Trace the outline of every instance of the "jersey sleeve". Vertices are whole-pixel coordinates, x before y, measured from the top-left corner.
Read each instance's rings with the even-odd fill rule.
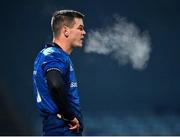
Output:
[[[56,70],[60,71],[63,75],[66,73],[68,67],[67,63],[67,59],[66,58],[63,54],[54,52],[50,53],[52,54],[45,55],[45,57],[42,67],[45,73],[46,73],[51,70]]]

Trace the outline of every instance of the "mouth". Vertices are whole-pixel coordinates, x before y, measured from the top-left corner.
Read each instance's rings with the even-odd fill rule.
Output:
[[[84,41],[84,37],[83,36],[80,40],[82,43]]]

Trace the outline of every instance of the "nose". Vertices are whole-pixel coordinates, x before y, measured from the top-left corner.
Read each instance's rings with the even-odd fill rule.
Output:
[[[85,35],[86,33],[86,31],[84,29],[82,34]]]

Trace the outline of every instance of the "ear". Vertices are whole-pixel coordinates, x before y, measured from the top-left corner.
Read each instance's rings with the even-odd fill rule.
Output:
[[[69,34],[68,31],[65,31],[64,35],[65,35],[67,38]]]
[[[63,29],[63,33],[65,37],[68,37],[69,35],[69,28],[66,26],[64,26]]]

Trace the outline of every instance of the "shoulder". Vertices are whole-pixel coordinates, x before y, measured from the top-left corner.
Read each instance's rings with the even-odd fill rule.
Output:
[[[64,51],[63,51],[57,47],[52,46],[50,47],[46,47],[41,51],[42,57],[43,55],[42,60],[43,60],[42,64],[42,67],[45,72],[49,70],[54,69],[60,70],[63,74],[65,74],[69,65],[69,58]]]
[[[41,53],[45,56],[56,54],[61,54],[61,52],[56,49],[58,48],[52,47],[45,47],[45,48],[41,50]]]
[[[41,52],[45,58],[54,58],[59,59],[68,60],[69,57],[61,50],[56,47],[48,47],[44,48]]]

